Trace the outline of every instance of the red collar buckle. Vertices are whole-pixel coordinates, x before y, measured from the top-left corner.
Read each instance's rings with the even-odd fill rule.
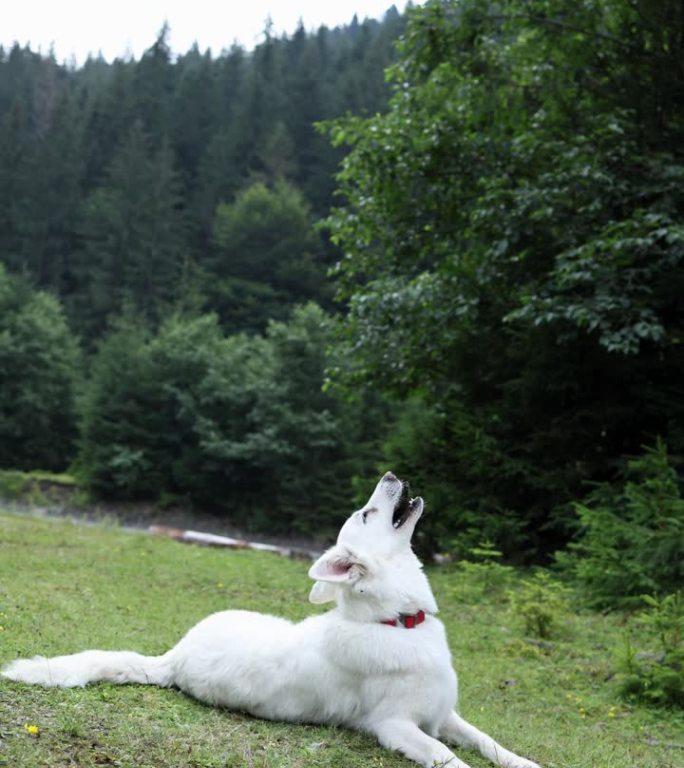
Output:
[[[386,625],[397,627],[400,623],[405,629],[412,629],[424,622],[426,617],[424,611],[420,610],[415,614],[400,614],[399,619],[390,619],[379,622]]]

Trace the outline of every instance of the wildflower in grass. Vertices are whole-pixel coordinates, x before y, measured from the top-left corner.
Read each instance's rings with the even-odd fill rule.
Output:
[[[30,734],[35,736],[38,735],[40,730],[38,726],[33,724],[24,724],[24,728],[26,732]]]

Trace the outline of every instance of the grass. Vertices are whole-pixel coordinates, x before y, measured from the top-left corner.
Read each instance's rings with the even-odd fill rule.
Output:
[[[35,505],[41,505],[60,501],[68,496],[73,502],[78,492],[77,484],[74,477],[65,473],[59,474],[39,470],[28,472],[13,470],[0,469],[0,498],[10,501]]]
[[[307,564],[251,551],[209,550],[111,528],[78,526],[68,522],[6,515],[0,517],[0,665],[18,656],[62,654],[91,647],[137,650],[154,655],[167,649],[196,621],[211,612],[228,608],[250,608],[300,619],[317,609],[308,604]],[[461,684],[461,714],[510,749],[533,758],[546,768],[682,768],[684,749],[677,748],[684,719],[680,713],[625,706],[618,701],[612,676],[614,655],[624,636],[623,617],[580,613],[565,616],[552,646],[530,645],[501,584],[488,583],[486,572],[453,568],[432,570],[430,576],[447,630]],[[342,729],[265,722],[240,714],[205,707],[175,690],[102,684],[76,690],[40,689],[1,681],[0,686],[0,765],[14,768],[118,766],[122,768],[217,768],[227,766],[255,766],[260,768],[345,767],[409,768],[410,762],[377,746],[371,738]],[[490,763],[469,750],[455,750],[473,768],[483,768]]]

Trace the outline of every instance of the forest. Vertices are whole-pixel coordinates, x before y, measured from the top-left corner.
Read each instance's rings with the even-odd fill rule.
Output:
[[[91,497],[207,508],[251,530],[314,532],[333,529],[387,468],[406,478],[428,502],[419,547],[460,557],[501,557],[506,563],[563,563],[590,587],[598,605],[672,592],[684,581],[684,152],[684,9],[674,0],[505,0],[432,0],[403,14],[391,7],[383,19],[277,37],[268,30],[253,52],[234,46],[217,56],[194,49],[174,57],[164,28],[140,60],[91,60],[76,68],[16,45],[0,54],[0,468],[72,472]]]

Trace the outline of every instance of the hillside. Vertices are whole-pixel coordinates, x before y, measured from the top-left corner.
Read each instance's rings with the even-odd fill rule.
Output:
[[[310,587],[306,563],[263,553],[208,550],[110,528],[75,526],[67,521],[44,521],[1,515],[0,521],[0,665],[19,655],[58,654],[91,647],[133,649],[153,654],[163,652],[203,615],[228,608],[256,609],[299,620],[317,610],[305,600]],[[630,624],[626,616],[564,610],[555,636],[547,643],[531,642],[511,604],[510,594],[521,591],[521,576],[490,569],[452,567],[429,570],[460,678],[462,715],[509,746],[550,768],[676,768],[681,765],[681,713],[627,705],[616,697],[615,663]],[[340,729],[270,723],[200,705],[176,691],[134,686],[97,685],[81,690],[36,689],[0,681],[0,764],[20,768],[115,765],[124,768],[218,768],[224,766],[351,768],[372,765],[398,768],[410,763],[376,746],[372,739]],[[490,765],[478,755],[461,749],[460,756],[474,768]],[[631,626],[633,642],[648,648],[649,638]]]

